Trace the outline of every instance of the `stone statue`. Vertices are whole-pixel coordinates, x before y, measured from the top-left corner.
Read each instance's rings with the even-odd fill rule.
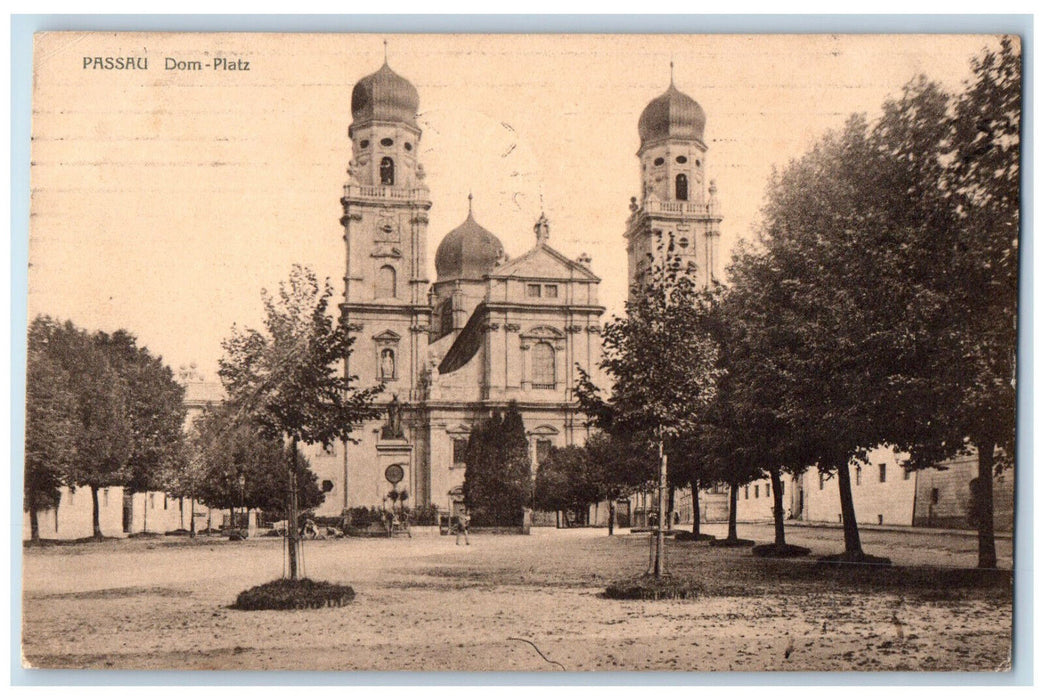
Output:
[[[394,395],[388,407],[388,418],[385,424],[382,428],[381,437],[385,439],[404,438],[404,433],[402,423],[402,408],[396,395]]]
[[[394,351],[388,347],[382,350],[381,355],[380,370],[382,379],[394,379],[395,375],[395,364]]]

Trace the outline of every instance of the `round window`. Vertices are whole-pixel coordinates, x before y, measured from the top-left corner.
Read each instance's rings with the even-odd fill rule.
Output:
[[[412,144],[408,143],[403,144],[406,151],[411,151],[412,149]]]
[[[661,158],[657,158],[653,161],[654,166],[660,166],[664,164],[664,158],[660,157]]]
[[[380,141],[381,145],[385,147],[389,147],[393,145],[393,140],[390,138],[385,138]]]
[[[689,244],[689,240],[688,239],[683,237],[679,239],[678,243],[681,248],[687,248]]]
[[[369,140],[361,140],[359,144],[360,148],[364,149],[368,148],[369,144]]]
[[[683,164],[687,163],[687,158],[683,155],[681,155],[676,158],[676,162],[679,164]]]

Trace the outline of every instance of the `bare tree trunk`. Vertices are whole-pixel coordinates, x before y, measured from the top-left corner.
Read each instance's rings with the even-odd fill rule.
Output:
[[[770,474],[773,494],[773,512],[775,532],[775,537],[774,542],[777,547],[783,547],[786,545],[785,540],[783,499],[781,475],[779,467],[774,467],[769,470]]]
[[[664,555],[665,539],[664,522],[666,515],[667,456],[664,450],[662,435],[662,430],[658,443],[659,460],[660,464],[658,487],[658,519],[655,544],[654,577],[658,579],[664,575]]]
[[[974,495],[977,500],[975,508],[978,532],[978,568],[996,568],[997,562],[995,543],[993,497],[993,473],[995,444],[992,439],[986,439],[976,442],[978,456],[978,486]]]
[[[611,537],[614,533],[614,529],[616,516],[616,508],[615,499],[609,498],[609,506],[608,508],[609,512],[608,533]]]
[[[195,499],[192,497],[190,497],[190,536],[194,538],[196,536],[195,517],[194,509]]]
[[[288,520],[287,527],[289,562],[289,579],[298,580],[298,568],[297,564],[298,546],[296,481],[297,461],[297,441],[295,437],[291,444],[292,454],[289,465]]]
[[[851,487],[850,471],[847,462],[837,467],[839,490],[845,545],[845,554],[863,556],[860,540]]]
[[[93,538],[97,540],[103,539],[103,535],[100,526],[100,514],[98,494],[98,488],[95,486],[91,486],[92,498],[92,520]]]
[[[693,514],[693,524],[692,531],[694,539],[698,539],[700,532],[700,524],[701,516],[700,512],[699,491],[698,483],[694,481],[690,483],[690,489],[692,494]]]
[[[734,541],[738,539],[737,524],[738,494],[738,490],[739,486],[737,482],[730,483],[730,493],[728,529],[727,540]]]
[[[40,539],[36,500],[36,493],[35,489],[31,489],[29,493],[28,504],[30,522],[31,538],[31,542],[38,543]]]
[[[179,504],[179,529],[184,530],[184,497],[180,495],[178,500]]]

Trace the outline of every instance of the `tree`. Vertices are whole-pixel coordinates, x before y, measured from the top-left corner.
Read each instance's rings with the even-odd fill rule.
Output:
[[[530,505],[533,489],[528,444],[522,417],[515,402],[510,402],[504,414],[494,411],[493,415],[475,424],[470,435],[466,454],[463,490],[465,503],[477,525],[515,526],[521,523],[524,508]]]
[[[292,458],[288,470],[288,508],[291,524],[297,520],[296,488],[298,443],[330,445],[339,440],[355,442],[351,433],[365,421],[379,416],[373,400],[383,389],[383,385],[360,390],[355,386],[359,378],[342,370],[339,365],[346,367],[354,342],[353,329],[343,313],[335,323],[327,311],[333,291],[328,279],[321,288],[314,271],[295,264],[287,281],[280,284],[278,295],[262,294],[265,310],[264,331],[233,327],[231,336],[223,343],[225,354],[220,363],[219,373],[233,409],[242,416],[250,415],[266,438],[288,440]],[[289,527],[289,573],[291,579],[297,579],[298,532],[296,527]]]
[[[71,487],[86,486],[92,490],[92,530],[94,539],[102,539],[98,493],[100,489],[125,484],[129,474],[128,465],[133,443],[127,438],[132,429],[126,403],[127,389],[124,379],[113,368],[105,352],[95,338],[68,322],[56,328],[49,342],[69,379],[69,386],[72,402],[70,406],[75,440],[75,458],[70,465],[65,482]]]
[[[100,332],[93,338],[105,354],[111,367],[121,378],[126,391],[125,402],[130,430],[126,437],[129,441],[128,471],[125,487],[130,493],[142,493],[150,491],[170,491],[180,467],[185,459],[184,425],[186,410],[184,406],[184,387],[174,380],[173,371],[144,347],[138,347],[136,337],[122,329],[110,334]]]
[[[775,384],[767,400],[773,417],[787,427],[781,464],[808,464],[838,475],[847,558],[862,558],[849,477],[849,465],[877,445],[888,444],[912,454],[911,466],[923,468],[967,449],[969,442],[981,447],[979,509],[992,508],[992,472],[1004,462],[996,456],[996,445],[1014,446],[1014,366],[1018,215],[1019,58],[1007,40],[999,53],[988,52],[974,63],[976,82],[956,99],[922,77],[911,82],[900,97],[885,103],[881,117],[873,124],[854,116],[842,131],[828,136],[772,180],[764,213],[760,250],[742,252],[732,267],[737,312],[750,347]],[[980,566],[992,566],[992,516],[980,521]]]
[[[553,447],[545,460],[538,465],[534,486],[533,502],[535,507],[551,511],[568,511],[574,514],[575,522],[580,523],[584,520],[589,506],[601,499],[602,489],[598,474],[588,451],[578,445],[577,446]]]
[[[599,500],[607,500],[609,507],[609,535],[613,535],[616,517],[616,504],[617,500],[634,492],[639,486],[655,479],[654,458],[646,444],[633,442],[622,436],[616,436],[603,432],[597,432],[588,439],[584,448],[587,453],[587,459],[593,473],[593,480],[597,487]]]
[[[38,509],[58,507],[61,487],[65,482],[75,457],[76,425],[68,409],[75,401],[68,374],[64,369],[51,339],[63,330],[56,322],[45,316],[37,316],[29,326],[27,354],[27,373],[26,426],[24,472],[24,509],[28,511],[30,519],[31,541],[39,541]]]
[[[972,63],[973,78],[955,102],[951,149],[954,155],[947,170],[947,186],[960,224],[950,241],[955,259],[954,271],[960,283],[948,289],[946,308],[953,314],[946,351],[932,368],[947,378],[953,437],[948,441],[952,452],[965,436],[977,448],[978,460],[977,518],[979,535],[979,567],[990,568],[997,566],[993,527],[993,474],[1013,464],[1015,449],[1015,384],[1017,328],[1019,209],[1020,204],[1021,52],[1017,37],[1004,37],[998,51],[986,51]]]
[[[660,466],[658,508],[659,514],[653,575],[662,577],[668,462],[667,456],[671,443],[697,430],[700,416],[713,399],[718,371],[715,365],[716,347],[705,326],[705,299],[696,286],[689,269],[675,252],[673,237],[662,243],[659,261],[651,261],[641,281],[633,286],[624,317],[614,317],[602,330],[603,357],[599,365],[607,374],[612,384],[609,399],[602,399],[599,390],[582,370],[576,392],[582,409],[603,429],[617,435],[627,434],[656,447]]]

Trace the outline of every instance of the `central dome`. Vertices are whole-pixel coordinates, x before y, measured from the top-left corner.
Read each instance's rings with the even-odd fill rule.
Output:
[[[640,116],[638,127],[642,145],[668,137],[698,139],[702,141],[706,119],[704,111],[697,102],[677,89],[672,82],[667,91],[649,103]]]
[[[497,262],[504,254],[504,248],[497,237],[477,223],[470,210],[467,219],[459,226],[448,233],[439,244],[435,258],[437,281],[460,279],[480,280],[487,274],[493,270]]]
[[[378,71],[359,80],[353,88],[351,102],[351,109],[354,122],[358,123],[377,121],[401,122],[416,127],[416,117],[419,105],[419,93],[410,82],[393,71],[386,61]]]

